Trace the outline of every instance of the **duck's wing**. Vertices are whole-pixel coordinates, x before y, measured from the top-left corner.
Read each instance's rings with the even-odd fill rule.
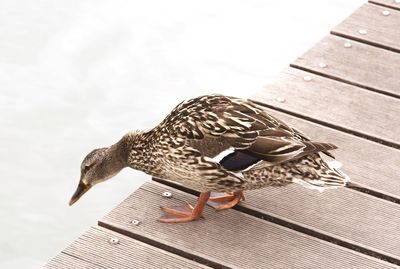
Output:
[[[295,133],[296,133],[298,137],[300,137],[302,141],[310,141],[310,138],[309,138],[303,133],[297,129],[293,127],[291,127]],[[323,151],[321,152],[333,159],[335,159],[334,155],[331,153],[327,151]]]
[[[167,177],[199,190],[200,191],[212,189],[212,190],[235,189],[239,188],[244,184],[243,176],[223,168],[222,165],[211,158],[203,155],[196,149],[188,146],[184,140],[176,137],[171,137],[168,141],[168,149],[162,160],[167,171]]]
[[[161,125],[166,128],[172,137],[178,137],[184,139],[201,139],[208,137],[222,138],[229,144],[230,148],[219,160],[214,160],[230,171],[242,170],[262,160],[272,165],[292,160],[310,154],[327,151],[338,147],[329,143],[322,143],[310,141],[305,135],[290,127],[284,122],[270,115],[259,106],[247,100],[219,95],[206,95],[183,102],[176,107]]]

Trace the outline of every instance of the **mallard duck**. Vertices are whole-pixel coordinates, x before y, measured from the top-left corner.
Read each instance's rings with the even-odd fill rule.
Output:
[[[231,208],[244,199],[243,191],[256,189],[268,186],[285,186],[291,183],[297,183],[310,188],[321,190],[344,186],[349,178],[337,168],[334,162],[327,162],[319,155],[323,153],[333,158],[329,151],[338,148],[333,144],[312,141],[301,132],[268,113],[260,106],[247,100],[215,94],[202,96],[181,102],[172,111],[161,123],[151,130],[130,132],[124,135],[121,140],[112,146],[93,150],[84,159],[81,165],[81,175],[78,187],[70,201],[70,206],[93,186],[114,176],[125,167],[140,170],[154,177],[171,180],[200,192],[196,206],[187,205],[162,209],[165,213],[159,220],[163,222],[176,223],[197,220],[202,216],[203,209],[207,202],[219,210]]]

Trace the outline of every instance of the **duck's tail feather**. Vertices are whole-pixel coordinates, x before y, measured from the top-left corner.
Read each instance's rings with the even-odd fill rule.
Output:
[[[347,175],[338,169],[343,165],[339,162],[335,160],[334,161],[326,162],[322,161],[323,166],[319,169],[317,173],[319,177],[317,178],[310,178],[306,177],[302,178],[294,178],[292,182],[297,183],[307,188],[313,189],[317,190],[321,192],[327,189],[331,189],[345,186],[350,179],[348,175]]]

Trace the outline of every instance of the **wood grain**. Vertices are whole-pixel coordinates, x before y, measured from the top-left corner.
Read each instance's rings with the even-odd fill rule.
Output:
[[[400,148],[400,100],[356,87],[323,77],[319,76],[293,68],[287,68],[280,73],[272,82],[265,86],[265,89],[260,91],[250,98],[250,99],[289,111],[339,127],[366,136],[371,137],[372,139],[385,141],[390,145]],[[308,75],[312,80],[306,82],[303,78]],[[280,98],[284,98],[285,102],[280,102]]]
[[[318,74],[380,93],[395,97],[400,98],[399,76],[398,71],[400,68],[400,54],[365,44],[333,35],[329,35],[316,44],[313,48],[297,59],[291,66]],[[353,44],[349,49],[344,46],[345,43]],[[320,63],[327,64],[325,68],[320,67]]]
[[[161,223],[156,220],[161,215],[159,205],[169,206],[187,201],[194,203],[196,199],[191,195],[157,183],[147,183],[101,220],[99,224],[126,234],[134,238],[141,238],[169,247],[171,251],[187,253],[195,259],[199,257],[230,268],[384,268],[390,267],[399,268],[394,265],[379,260],[327,242],[248,215],[234,210],[217,212],[208,207],[205,211],[205,220],[190,223],[178,224],[167,224]],[[129,224],[133,218],[142,220],[142,226],[133,226]],[[173,198],[163,198],[161,193],[167,190],[173,193]]]
[[[400,52],[400,11],[389,9],[388,8],[372,4],[365,4],[332,30],[331,33],[347,38],[352,39],[369,44],[390,50]],[[367,30],[367,34],[360,34],[359,30]]]
[[[400,2],[398,3],[397,4],[395,0],[369,0],[370,3],[374,3],[375,4],[380,5],[391,8],[395,9],[400,10]]]
[[[45,266],[45,268],[60,268],[64,269],[69,268],[118,268],[122,269],[129,268],[208,268],[210,267],[203,265],[168,252],[154,247],[128,237],[97,226],[91,228],[81,236]],[[110,238],[117,238],[120,242],[115,245],[109,243]]]
[[[335,190],[328,190],[322,193],[304,188],[295,184],[282,188],[267,188],[246,192],[246,201],[238,205],[236,209],[258,217],[267,219],[271,221],[328,241],[336,242],[340,245],[366,253],[372,256],[379,257],[400,265],[400,258],[398,248],[400,244],[400,234],[398,230],[398,223],[400,219],[400,206],[396,204],[347,188],[342,188]],[[194,191],[174,185],[175,187],[191,193]]]
[[[310,227],[314,230],[350,242],[354,245],[362,246],[395,258],[400,261],[400,234],[399,230],[400,212],[400,206],[368,195],[345,188],[327,191],[320,193],[293,184],[283,189],[271,188],[254,191],[248,194],[243,206],[250,206],[258,211],[268,214],[273,214],[282,218],[290,220],[303,226]]]
[[[42,268],[47,269],[79,269],[83,268],[88,269],[104,269],[105,267],[100,266],[78,258],[69,255],[64,253],[60,253],[49,262]]]

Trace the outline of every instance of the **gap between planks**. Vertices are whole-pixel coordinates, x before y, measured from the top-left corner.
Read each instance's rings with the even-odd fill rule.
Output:
[[[139,211],[137,201],[133,203],[135,197],[140,200],[143,193],[138,197],[133,195],[126,199],[119,207],[119,209],[115,209],[106,216],[106,217],[99,221],[99,225],[106,228],[131,237],[157,247],[160,247],[179,255],[186,255],[183,257],[194,259],[198,262],[199,255],[210,267],[210,258],[215,268],[229,268],[233,265],[223,265],[224,261],[219,261],[217,257],[211,257],[206,253],[200,250],[191,251],[183,247],[181,249],[182,243],[175,245],[175,243],[171,242],[173,246],[169,246],[168,243],[171,238],[166,238],[162,235],[150,233],[153,229],[142,229],[136,230],[125,224],[129,222],[131,216],[128,216],[126,211]],[[328,235],[329,239],[339,240],[339,243],[344,242],[344,245],[341,245],[336,242],[331,242],[322,238],[315,237],[315,233],[312,233],[310,238],[315,238],[315,240],[320,240],[329,244],[333,243],[332,246],[336,245],[343,249],[351,250],[355,253],[359,253],[368,257],[392,264],[393,266],[400,265],[400,259],[386,255],[384,251],[379,252],[375,252],[373,248],[364,248],[362,244],[353,246],[352,241],[348,242],[333,237]],[[256,212],[257,214],[252,215],[251,212],[242,211],[241,213],[253,218],[257,218],[260,222],[267,220],[267,223],[272,223],[281,227],[287,230],[291,230],[310,237],[307,233],[292,228],[298,223],[296,222],[292,223],[284,218],[282,219],[273,215],[278,221],[274,223],[267,218],[271,215],[265,213],[260,217],[260,212]],[[160,196],[160,193],[165,190],[163,186],[170,186],[170,184],[166,185],[164,181],[161,180],[162,184],[156,183],[148,183],[147,187],[143,188],[142,191],[149,191]],[[192,193],[195,191],[187,189],[182,192],[181,186],[180,188],[175,188],[176,191],[174,197],[181,197],[179,198],[173,198],[183,201],[181,196],[187,193]],[[307,228],[310,230],[307,225],[300,225],[301,229]],[[198,223],[201,227],[201,222],[197,223],[193,223],[192,227],[196,227]],[[152,211],[150,206],[145,216]],[[175,240],[179,242],[183,239],[179,237]],[[166,188],[170,191],[175,191],[169,187]],[[133,216],[139,212],[132,212]],[[149,203],[145,201],[142,203],[146,204]],[[286,221],[290,225],[281,225],[286,224]],[[233,213],[226,212],[228,215]],[[153,188],[158,190],[154,192]],[[159,180],[160,179],[154,179],[154,181]],[[193,196],[190,200],[193,200]],[[143,220],[147,222],[149,220]],[[176,187],[173,182],[174,187]]]
[[[90,228],[81,235],[44,266],[44,268],[57,268],[61,269],[74,268],[113,268],[117,269],[132,268],[171,268],[204,268],[211,268],[183,257],[134,239],[111,230],[99,226],[95,226]],[[110,239],[115,239],[117,243],[110,243]]]
[[[386,3],[385,1],[379,0],[369,0],[368,2],[372,4],[375,4],[376,5],[385,7],[390,8],[394,10],[400,10],[400,4],[398,4],[398,6],[393,5],[395,4],[393,0],[391,3]]]
[[[389,262],[400,266],[400,260],[384,253],[363,246],[357,245],[344,239],[341,239],[315,230],[306,226],[290,220],[283,217],[272,214],[266,214],[265,212],[261,212],[254,208],[248,206],[244,206],[239,203],[239,204],[232,208],[241,212],[276,224],[299,232],[308,235],[340,246],[345,248],[350,249],[369,256]],[[155,182],[180,190],[193,195],[198,196],[199,192],[167,180],[160,179],[156,178],[152,178]]]
[[[93,263],[82,258],[72,254],[66,253],[62,251],[55,257],[42,267],[44,268],[42,269],[63,269],[80,268],[107,269],[107,268],[101,265]]]
[[[375,190],[369,187],[366,187],[362,185],[351,182],[348,182],[346,186],[346,187],[351,189],[357,191],[373,196],[377,198],[385,200],[393,203],[400,204],[400,199],[397,197],[392,196],[389,194],[383,193],[377,190]]]
[[[377,48],[386,50],[397,53],[400,53],[400,50],[397,49],[386,45],[371,41],[356,37],[356,36],[346,34],[338,32],[334,30],[332,30],[329,32],[333,35],[356,41],[362,43],[372,46],[376,47]],[[370,89],[368,90],[376,91],[378,91],[374,89]]]
[[[295,60],[290,66],[298,69],[316,74],[320,76],[348,84],[394,98],[400,98],[400,88],[399,90],[396,70],[400,67],[400,54],[371,46],[362,42],[352,41],[351,49],[345,47],[346,39],[335,35],[327,35],[318,42],[317,44]],[[321,68],[319,65],[321,60],[328,64],[328,68]]]
[[[369,45],[382,49],[397,53],[400,53],[400,48],[391,46],[388,44],[384,44],[385,42],[381,40],[374,40],[365,36],[358,36],[354,34],[342,29],[342,32],[340,29],[342,25],[348,25],[351,23],[347,21],[354,16],[361,10],[370,7],[380,8],[385,7],[392,9],[397,14],[400,9],[400,3],[398,9],[393,6],[382,4],[375,2],[370,1],[369,3],[364,5],[354,12],[350,17],[346,18],[343,22],[338,25],[332,30],[330,32],[331,34],[351,40],[352,40]],[[359,19],[355,21],[360,22]],[[373,21],[368,23],[375,23]],[[375,11],[378,13],[378,10]],[[339,27],[339,30],[336,29]]]
[[[386,45],[371,41],[356,37],[357,36],[350,35],[343,33],[338,32],[334,30],[332,30],[329,32],[333,35],[345,38],[351,40],[352,40],[369,45],[377,48],[386,50],[397,53],[400,53],[400,50]],[[370,90],[379,92],[376,90],[371,88]]]
[[[63,250],[62,252],[61,250],[61,253],[70,257],[74,259],[82,261],[86,263],[90,264],[90,266],[95,266],[96,268],[99,267],[97,268],[102,268],[106,269],[107,268],[101,265],[96,263],[96,264],[93,263],[88,260],[73,254],[69,253],[67,253]]]
[[[180,256],[196,262],[203,265],[211,267],[217,269],[231,269],[228,267],[211,259],[207,259],[195,254],[183,251],[183,250],[168,245],[139,234],[128,231],[122,227],[118,227],[115,225],[111,225],[100,220],[98,222],[99,226],[121,234],[150,245]]]
[[[400,95],[398,94],[381,90],[368,86],[352,81],[344,79],[340,77],[328,74],[314,70],[310,68],[301,66],[295,63],[291,63],[290,66],[291,67],[301,70],[305,71],[330,79],[358,87],[364,89],[381,94],[400,99]]]

